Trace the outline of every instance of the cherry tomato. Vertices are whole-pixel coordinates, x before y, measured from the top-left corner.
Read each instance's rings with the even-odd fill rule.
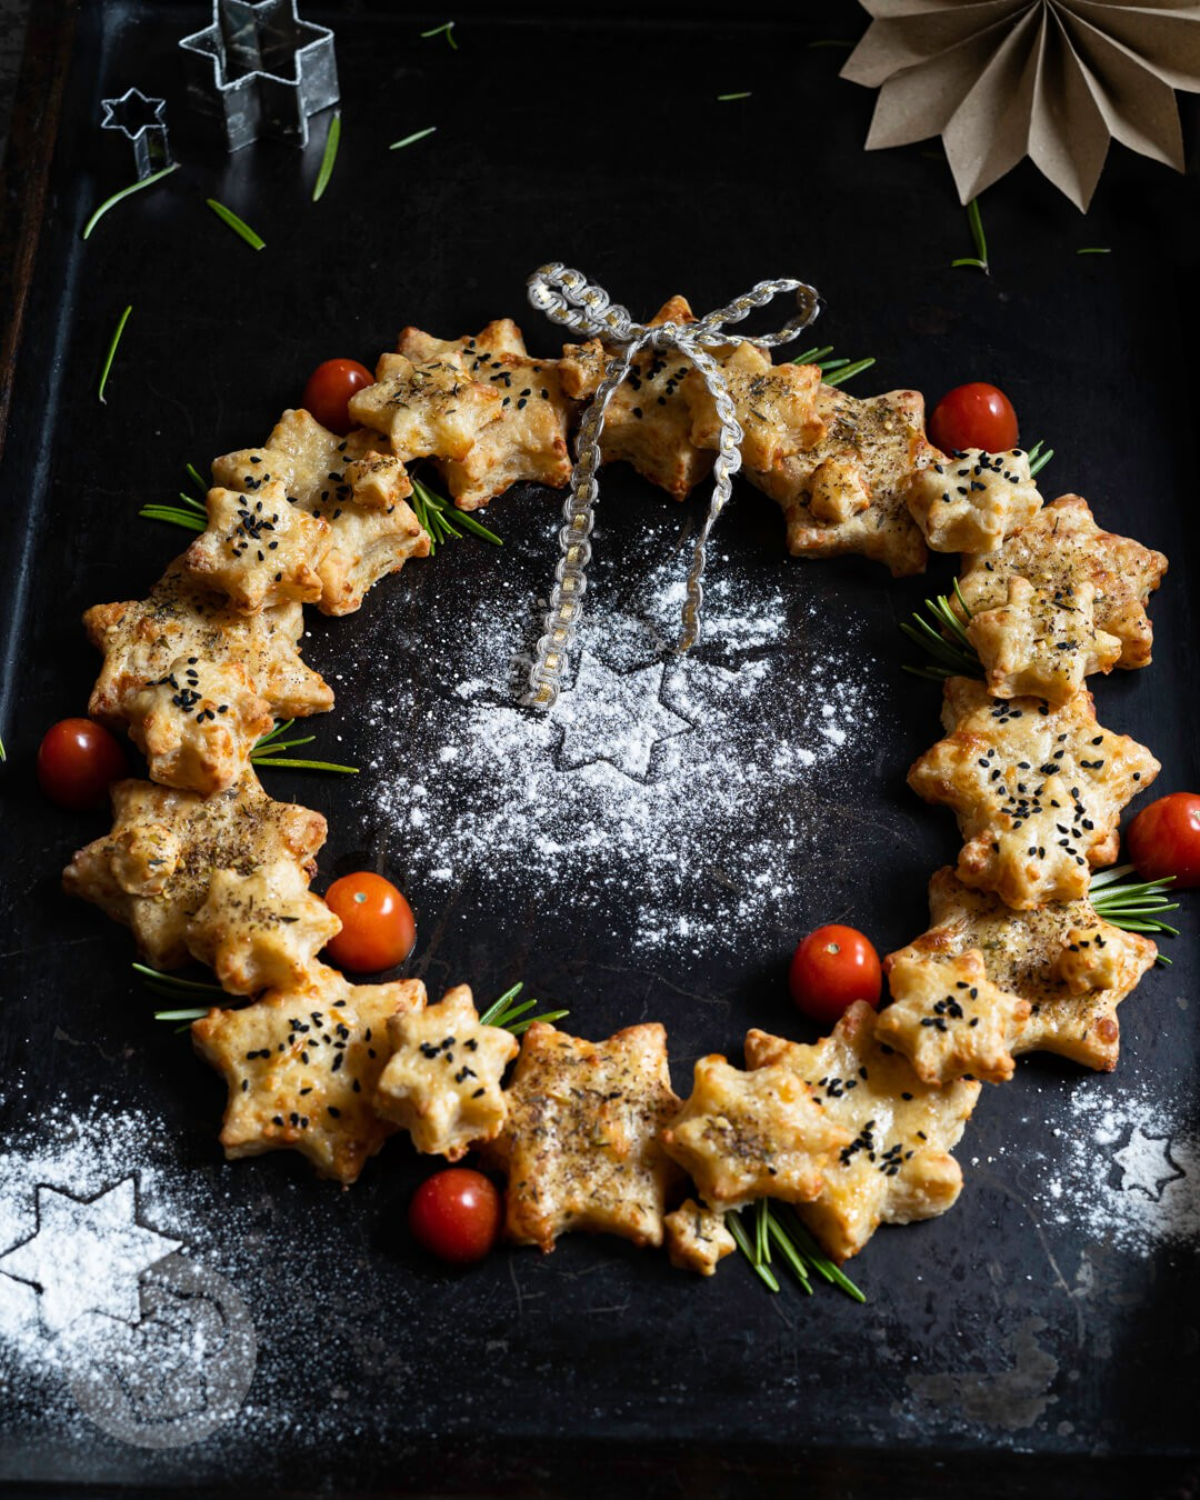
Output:
[[[496,1186],[483,1174],[467,1168],[448,1168],[427,1179],[417,1190],[409,1207],[409,1227],[415,1239],[427,1252],[449,1263],[466,1264],[483,1259],[495,1245],[501,1227],[502,1201]]]
[[[329,888],[324,899],[343,924],[341,932],[327,945],[327,952],[332,962],[341,969],[353,972],[373,972],[390,968],[404,961],[411,952],[415,941],[415,920],[408,902],[395,886],[379,875],[369,872],[359,872],[339,878]]]
[[[985,383],[975,382],[956,387],[944,396],[931,415],[928,428],[930,440],[939,448],[947,452],[978,448],[992,453],[1015,448],[1019,434],[1017,418],[1010,401],[997,387]]]
[[[789,980],[793,1001],[803,1014],[821,1024],[834,1024],[855,1000],[866,1000],[874,1009],[879,1006],[882,984],[881,964],[876,950],[865,936],[853,928],[832,924],[818,928],[799,944],[792,959]]]
[[[334,358],[319,365],[309,378],[304,389],[302,404],[319,423],[339,435],[346,435],[355,424],[348,411],[348,401],[357,390],[375,383],[375,376],[359,362],[343,358]]]
[[[1200,795],[1178,791],[1151,803],[1135,817],[1125,833],[1126,849],[1140,876],[1146,879],[1158,879],[1174,875],[1176,888],[1200,886]]]
[[[112,783],[128,774],[128,764],[122,747],[108,729],[93,720],[76,717],[57,722],[45,734],[38,750],[36,772],[39,786],[46,797],[60,807],[74,811],[87,810],[103,804]]]

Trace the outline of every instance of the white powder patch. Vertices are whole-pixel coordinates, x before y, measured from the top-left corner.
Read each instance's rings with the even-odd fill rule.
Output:
[[[740,943],[749,927],[782,912],[807,860],[823,805],[874,779],[873,705],[880,697],[877,665],[860,650],[853,619],[839,620],[833,649],[815,614],[792,607],[768,574],[734,575],[720,556],[710,559],[702,650],[681,658],[671,653],[685,591],[680,553],[669,554],[665,522],[648,542],[669,555],[633,584],[606,576],[589,594],[570,684],[549,716],[517,707],[539,602],[520,581],[504,583],[478,605],[465,632],[425,617],[443,688],[400,728],[392,691],[380,696],[366,709],[364,792],[398,835],[395,847],[411,878],[451,888],[472,880],[480,903],[499,888],[596,906],[610,896],[638,913],[631,948],[701,954],[721,942]]]

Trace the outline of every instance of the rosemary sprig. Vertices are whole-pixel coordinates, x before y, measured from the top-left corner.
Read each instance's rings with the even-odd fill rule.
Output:
[[[1076,250],[1076,255],[1107,255],[1112,253],[1111,248],[1107,247],[1082,247]]]
[[[131,967],[141,978],[146,989],[160,998],[177,1001],[194,1000],[203,993],[223,997],[225,993],[218,984],[184,979],[155,969],[147,965],[135,962]],[[181,1018],[172,1012],[156,1013],[156,1019],[176,1019]],[[196,1016],[207,1015],[207,1008],[195,1012]]]
[[[106,385],[118,346],[127,322],[132,312],[132,308],[130,304],[125,309],[119,319],[111,339],[101,373],[98,391],[98,399],[102,404],[106,404],[105,391]]]
[[[255,231],[230,209],[216,200],[209,197],[206,201],[208,207],[231,229],[256,251],[261,251],[265,246],[265,242]]]
[[[1179,929],[1162,920],[1162,913],[1179,909],[1179,903],[1167,900],[1174,877],[1148,881],[1127,881],[1127,877],[1136,871],[1131,863],[1104,870],[1092,877],[1089,888],[1089,898],[1093,907],[1101,917],[1124,930],[1175,937],[1179,935]],[[1172,960],[1160,952],[1156,961],[1170,967]]]
[[[967,216],[977,256],[956,259],[951,262],[952,268],[965,267],[972,267],[980,269],[986,274],[990,274],[986,239],[982,224],[977,197],[971,200],[967,207]]]
[[[436,132],[437,126],[432,126],[417,131],[391,144],[388,149],[393,151],[404,148],[419,141]]]
[[[82,239],[86,241],[90,236],[99,220],[115,205],[132,194],[150,186],[178,169],[178,163],[173,163],[117,192],[100,204],[87,221],[81,233]]]
[[[752,91],[742,91],[723,94],[716,96],[718,102],[728,102],[735,101],[752,97]]]
[[[535,1021],[551,1023],[568,1015],[569,1011],[565,1009],[529,1014],[539,1003],[534,999],[525,1000],[518,1003],[518,997],[524,986],[520,981],[499,997],[480,1017],[480,1024],[507,1029],[515,1036],[522,1036]]]
[[[982,664],[966,633],[964,625],[955,612],[949,597],[940,595],[924,602],[933,623],[914,611],[911,622],[900,622],[900,632],[927,653],[931,660],[916,666],[905,663],[901,669],[912,675],[939,682],[956,675],[982,680],[984,676]],[[972,616],[956,579],[953,593],[969,621]]]
[[[203,532],[206,528],[206,521],[194,511],[158,503],[151,503],[141,508],[138,513],[139,517],[145,519],[166,522],[197,532]]]
[[[1030,461],[1030,476],[1035,478],[1053,457],[1055,452],[1052,448],[1042,451],[1043,445],[1043,440],[1039,439],[1028,452],[1028,457]]]
[[[420,479],[413,477],[413,508],[419,522],[430,538],[432,556],[438,545],[453,537],[461,538],[462,534],[457,528],[461,526],[471,533],[498,546],[504,546],[503,539],[477,521],[468,513],[454,510],[448,500],[429,489]],[[451,513],[455,521],[448,520]]]
[[[769,1266],[762,1262],[757,1253],[756,1246],[751,1243],[741,1222],[739,1212],[730,1212],[725,1215],[725,1223],[742,1253],[750,1263],[755,1272],[771,1291],[777,1294],[781,1289],[778,1280]]]
[[[335,110],[329,125],[319,171],[313,188],[312,199],[314,203],[318,202],[324,194],[332,175],[338,152],[341,132],[341,110]]]
[[[726,1213],[725,1222],[740,1249],[755,1271],[773,1293],[781,1291],[779,1281],[771,1267],[771,1248],[773,1244],[795,1276],[806,1295],[813,1295],[812,1274],[816,1274],[860,1303],[866,1302],[865,1295],[822,1251],[793,1209],[762,1199],[755,1206],[754,1237],[752,1241],[738,1212]]]
[[[875,357],[869,357],[850,364],[846,364],[844,368],[835,369],[834,373],[823,377],[823,384],[834,387],[839,387],[850,379],[871,367],[877,362]]]
[[[833,352],[833,346],[823,346],[806,350],[793,358],[791,362],[797,364],[817,364],[821,370],[823,383],[832,386],[839,386],[854,376],[869,368],[877,362],[873,356],[852,363],[848,358],[828,358]]]
[[[292,718],[278,723],[255,743],[250,756],[250,763],[258,767],[304,769],[343,774],[359,774],[359,768],[341,764],[315,760],[286,758],[282,752],[313,742],[315,734],[291,739],[282,738],[296,722]]]
[[[458,45],[454,33],[455,21],[451,20],[442,25],[420,33],[423,39],[433,38],[444,33],[450,46],[453,50],[458,50]]]

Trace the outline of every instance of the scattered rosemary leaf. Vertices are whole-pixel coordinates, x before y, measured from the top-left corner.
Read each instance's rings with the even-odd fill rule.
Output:
[[[1082,247],[1076,250],[1076,255],[1106,255],[1112,253],[1110,247]]]
[[[532,999],[518,1002],[519,995],[524,986],[520,981],[499,997],[480,1017],[480,1024],[507,1029],[515,1036],[522,1036],[535,1021],[549,1024],[568,1015],[569,1010],[561,1009],[530,1015],[530,1011],[534,1010],[538,1002]]]
[[[823,377],[823,383],[829,386],[838,387],[850,379],[871,367],[878,361],[873,357],[869,357],[850,364],[846,364],[844,368],[835,368],[838,362],[834,362],[834,372]]]
[[[341,110],[335,110],[328,128],[321,164],[312,194],[312,202],[317,203],[324,194],[332,175],[337,156],[341,131]]]
[[[420,479],[412,477],[412,505],[419,522],[431,538],[431,556],[436,552],[437,545],[452,537],[461,538],[462,532],[456,529],[460,526],[472,534],[497,546],[504,546],[503,540],[468,513],[454,510],[448,500],[429,489]],[[453,523],[448,517],[453,514]]]
[[[444,33],[450,46],[454,50],[458,50],[458,45],[454,33],[455,21],[451,20],[442,25],[420,33],[423,39],[433,38]]]
[[[250,761],[255,767],[301,769],[314,770],[340,774],[359,774],[359,768],[336,763],[307,759],[285,758],[282,752],[313,742],[315,734],[291,739],[282,738],[295,723],[294,718],[279,722],[256,742],[251,752]]]
[[[793,358],[791,362],[797,364],[817,363],[833,352],[833,346],[817,347],[804,351]]]
[[[986,274],[991,274],[988,260],[986,239],[983,228],[977,199],[972,199],[967,206],[967,216],[977,256],[973,258],[960,258],[951,262],[952,268],[968,266],[980,269]]]
[[[205,201],[212,211],[248,244],[258,252],[265,247],[265,241],[234,212],[216,200],[210,198]]]
[[[953,676],[962,676],[982,680],[984,676],[981,662],[947,596],[925,599],[925,609],[932,618],[932,623],[917,612],[912,615],[912,622],[900,622],[899,629],[904,636],[922,649],[932,659],[918,666],[904,664],[902,670],[912,675],[939,682]],[[954,592],[968,620],[972,617],[956,579]]]
[[[723,94],[717,96],[717,102],[729,102],[748,98],[752,96],[752,91],[743,91]]]
[[[7,759],[7,753],[2,738],[0,738],[0,764],[5,763]]]
[[[432,126],[417,131],[391,144],[388,149],[392,151],[406,147],[419,141],[436,132],[437,126]]]
[[[140,509],[138,513],[140,518],[173,524],[197,532],[203,532],[206,528],[206,523],[196,512],[162,504],[148,504]]]
[[[118,203],[132,194],[150,186],[178,169],[178,163],[173,163],[117,192],[103,202],[93,213],[83,228],[81,236],[83,240],[87,240],[101,217]]]
[[[132,310],[131,304],[125,308],[119,319],[111,339],[101,373],[98,391],[98,399],[103,404],[107,404],[104,394],[108,378],[121,337]]]
[[[1030,476],[1035,478],[1053,457],[1055,452],[1052,448],[1042,452],[1043,440],[1039,439],[1028,452],[1028,457],[1030,461]]]

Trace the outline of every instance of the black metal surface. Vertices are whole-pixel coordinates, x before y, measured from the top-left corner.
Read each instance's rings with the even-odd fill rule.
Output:
[[[141,501],[174,494],[181,465],[261,439],[316,362],[334,353],[372,360],[405,321],[450,334],[507,313],[522,322],[535,350],[557,347],[524,306],[524,277],[550,257],[581,267],[639,314],[678,289],[706,309],[767,275],[799,274],[822,289],[821,339],[880,359],[857,391],[995,379],[1057,453],[1045,488],[1083,492],[1104,522],[1168,553],[1173,568],[1155,605],[1155,665],[1099,685],[1101,719],[1152,746],[1167,790],[1198,784],[1192,579],[1200,562],[1191,495],[1195,392],[1186,350],[1193,332],[1196,184],[1118,152],[1086,222],[1035,173],[1021,168],[985,201],[993,276],[947,268],[970,244],[944,168],[918,151],[863,153],[871,97],[835,78],[842,54],[806,43],[859,32],[857,7],[832,4],[801,20],[698,24],[459,19],[459,51],[417,33],[441,21],[360,4],[309,9],[336,29],[345,121],[341,157],[324,202],[307,201],[324,131],[303,155],[269,142],[227,159],[192,138],[173,41],[201,22],[200,6],[85,5],[18,371],[2,479],[0,534],[12,584],[0,716],[5,863],[0,1067],[9,1130],[56,1098],[138,1103],[162,1114],[170,1155],[262,1239],[258,1265],[237,1275],[260,1337],[259,1386],[291,1431],[269,1442],[238,1423],[174,1455],[45,1430],[25,1398],[0,1413],[0,1477],[33,1483],[347,1491],[550,1492],[734,1493],[807,1481],[813,1494],[947,1494],[969,1476],[974,1495],[1158,1493],[1188,1473],[1195,1450],[1196,1258],[1180,1251],[1141,1261],[1086,1244],[1083,1232],[1034,1222],[1021,1158],[1069,1120],[1072,1067],[1031,1059],[1009,1087],[987,1091],[960,1151],[968,1186],[945,1220],[879,1235],[853,1269],[870,1302],[769,1295],[739,1264],[700,1284],[613,1240],[566,1239],[552,1257],[511,1251],[464,1278],[436,1274],[407,1249],[402,1210],[423,1169],[395,1142],[345,1194],[283,1157],[222,1166],[215,1140],[222,1089],[129,980],[129,935],[58,892],[58,870],[103,824],[52,810],[34,791],[33,754],[46,724],[83,708],[96,664],[77,621],[89,603],[139,596],[183,537],[135,518]],[[738,932],[715,951],[636,966],[624,956],[638,896],[566,903],[516,890],[487,914],[406,880],[404,838],[363,814],[362,788],[276,772],[267,789],[325,811],[332,825],[321,875],[378,862],[409,890],[424,933],[413,971],[494,994],[517,978],[572,1008],[571,1027],[594,1038],[644,1018],[667,1023],[679,1091],[703,1051],[737,1051],[747,1025],[793,1030],[782,973],[796,935],[836,915],[869,929],[884,952],[925,927],[924,880],[954,849],[951,821],[907,793],[903,771],[937,734],[937,691],[885,672],[865,784],[814,810],[810,850],[777,926]],[[493,506],[506,552],[462,544],[382,585],[355,618],[313,621],[308,658],[339,681],[334,722],[317,725],[323,749],[354,753],[356,705],[378,690],[377,653],[390,649],[400,741],[452,667],[421,652],[422,618],[462,620],[504,573],[542,590],[553,564],[557,500],[530,488]],[[946,563],[903,585],[857,559],[808,566],[786,558],[775,508],[744,486],[720,526],[726,567],[781,584],[793,624],[815,603],[794,680],[857,619],[866,651],[899,667],[895,620],[950,576]],[[1122,1011],[1122,1079],[1161,1080],[1165,1095],[1194,1085],[1196,948],[1189,932]],[[115,211],[85,247],[77,227],[128,170],[117,144],[97,130],[98,98],[133,84],[168,96],[180,170],[167,186]],[[605,474],[598,589],[637,586],[647,507],[668,504],[627,474]],[[1017,1337],[1032,1330],[1037,1353],[1028,1421],[1003,1401],[962,1404],[973,1382],[1020,1366]],[[94,399],[98,366],[118,312],[135,305],[105,407]],[[277,1287],[310,1272],[315,1293],[306,1326],[273,1314]],[[206,212],[205,195],[239,210],[269,242],[256,256]],[[435,148],[387,153],[388,142],[433,122]],[[1103,1288],[1082,1298],[1075,1274],[1089,1254],[1104,1263]],[[952,1375],[936,1402],[910,1376]],[[1082,244],[1111,246],[1110,257],[1077,258]]]

